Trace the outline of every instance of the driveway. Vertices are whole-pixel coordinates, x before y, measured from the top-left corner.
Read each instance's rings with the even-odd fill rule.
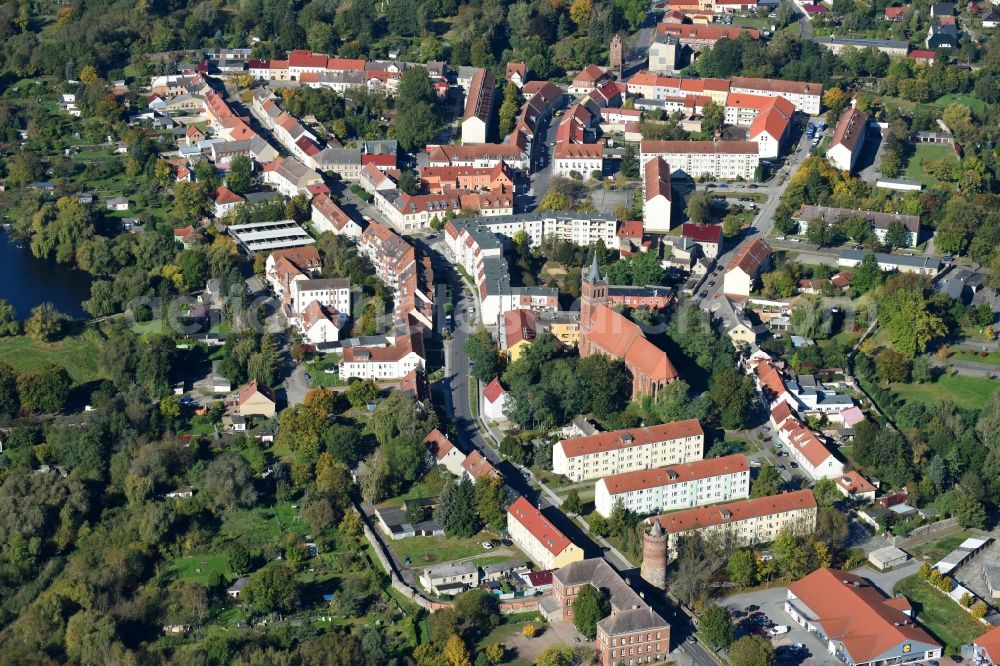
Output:
[[[303,402],[306,394],[311,388],[305,378],[305,364],[300,364],[295,366],[291,373],[286,379],[283,384],[288,407]]]

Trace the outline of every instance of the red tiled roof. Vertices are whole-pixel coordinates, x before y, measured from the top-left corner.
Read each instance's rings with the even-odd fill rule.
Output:
[[[239,203],[245,200],[241,197],[224,186],[219,186],[216,191],[214,202],[220,205]]]
[[[931,60],[935,59],[936,55],[934,51],[930,50],[926,50],[914,49],[908,53],[908,57],[914,59],[918,59]]]
[[[641,372],[655,382],[668,382],[677,378],[678,374],[667,354],[648,341],[644,336],[639,326],[623,315],[600,303],[593,310],[588,337],[592,344],[603,350],[611,357],[624,359],[630,370]]]
[[[553,555],[558,555],[573,543],[547,519],[543,516],[541,512],[526,499],[522,495],[508,508],[508,518],[516,520],[540,543]]]
[[[790,418],[794,418],[794,414],[790,406],[787,401],[783,400],[771,409],[771,419],[773,420],[775,427],[780,427],[784,422]]]
[[[587,436],[560,440],[559,444],[567,458],[584,455],[688,437],[704,436],[704,431],[696,418],[645,427],[603,432]]]
[[[621,238],[640,239],[642,238],[644,229],[642,220],[628,220],[622,222],[617,232],[617,236]]]
[[[277,250],[271,253],[271,257],[276,261],[280,258],[286,259],[302,271],[320,268],[322,265],[318,250],[314,245],[307,246]]]
[[[542,571],[538,571],[528,572],[527,575],[529,582],[533,587],[540,587],[552,584],[553,572],[552,570],[546,570]]]
[[[462,464],[463,469],[474,479],[479,479],[485,476],[496,476],[496,471],[492,464],[477,450],[472,450],[466,457]]]
[[[831,147],[842,145],[853,152],[863,134],[863,129],[868,120],[868,115],[855,108],[848,108],[842,114],[836,126],[831,145]]]
[[[275,402],[274,394],[269,387],[259,383],[254,379],[240,389],[238,395],[238,404],[242,405],[253,396],[259,394],[263,396],[273,403]]]
[[[671,169],[665,160],[661,157],[657,156],[647,162],[644,168],[645,199],[647,202],[657,196],[664,196],[667,201],[672,201]]]
[[[600,67],[594,64],[590,64],[582,70],[574,77],[573,82],[574,85],[578,83],[594,83],[604,76],[606,75],[606,71]]]
[[[721,225],[713,224],[685,223],[682,226],[682,236],[699,243],[712,243],[717,244],[721,243],[722,237],[722,229]]]
[[[908,8],[909,7],[903,6],[896,7],[887,7],[884,12],[884,15],[887,20],[897,20],[901,18]]]
[[[523,341],[530,341],[534,339],[535,335],[535,327],[539,316],[533,311],[526,309],[517,309],[504,312],[504,334],[505,345],[508,350]]]
[[[609,493],[613,495],[697,480],[749,471],[749,466],[745,456],[741,454],[725,456],[658,468],[633,471],[607,476],[602,479]]]
[[[918,643],[932,649],[941,647],[936,641],[869,582],[857,575],[828,568],[821,568],[789,586],[789,591],[816,616],[815,622],[821,626],[829,639],[842,643],[851,661],[857,663],[875,661],[881,656],[896,649],[902,644]],[[914,654],[922,653],[925,648],[915,647]]]
[[[780,429],[785,435],[789,446],[799,451],[813,468],[817,468],[833,456],[833,455],[815,433],[796,418],[786,420]]]
[[[856,471],[849,471],[836,479],[836,483],[850,494],[870,493],[876,491],[876,487]]]
[[[658,521],[663,529],[669,533],[678,533],[697,528],[703,528],[728,523],[733,523],[753,518],[804,509],[817,508],[817,503],[810,489],[722,504],[679,511],[649,518],[648,522]]]
[[[985,651],[987,656],[992,663],[996,663],[1000,662],[1000,627],[994,627],[979,637],[974,640],[974,645]]]
[[[737,252],[727,267],[727,272],[737,268],[741,269],[744,273],[750,276],[755,276],[761,269],[770,257],[772,253],[771,249],[763,240],[758,238],[745,246]]]
[[[451,442],[439,429],[434,429],[424,438],[423,443],[427,445],[435,459],[439,461],[445,457],[455,446]]]
[[[491,404],[494,403],[506,392],[500,383],[498,376],[484,388],[483,393],[484,398]]]

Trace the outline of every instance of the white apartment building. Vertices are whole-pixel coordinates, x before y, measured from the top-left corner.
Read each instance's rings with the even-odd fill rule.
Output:
[[[526,235],[530,247],[538,247],[547,235],[582,246],[588,246],[601,240],[607,247],[612,247],[617,241],[616,233],[618,224],[615,217],[596,213],[554,213],[548,212],[486,218],[477,220],[478,224],[496,234],[512,239],[520,231]]]
[[[424,367],[424,358],[414,350],[412,345],[402,343],[407,337],[398,337],[394,345],[386,347],[347,348],[343,350],[343,357],[339,367],[339,376],[344,380],[354,377],[378,381],[399,380],[414,370]]]
[[[647,162],[656,157],[660,157],[669,164],[674,172],[680,171],[694,178],[704,176],[724,180],[733,180],[739,178],[746,180],[753,180],[760,160],[757,143],[747,141],[642,141],[640,145],[640,165],[644,167]]]
[[[835,168],[847,171],[852,171],[865,143],[869,117],[858,109],[849,107],[842,114],[836,126],[831,143],[826,154],[827,159]]]
[[[603,146],[599,144],[567,143],[559,143],[555,148],[553,158],[553,167],[555,176],[568,177],[574,172],[581,175],[584,180],[590,180],[594,171],[603,173]]]
[[[291,312],[296,315],[304,311],[313,301],[317,301],[323,306],[337,312],[350,315],[351,309],[351,296],[350,281],[346,278],[300,279],[292,280],[290,287],[290,294],[291,298],[290,307]]]
[[[743,93],[767,97],[783,97],[793,104],[796,110],[811,116],[817,116],[821,112],[823,88],[822,84],[807,82],[801,82],[744,77],[732,77],[730,81],[730,93]]]
[[[688,95],[702,95],[710,97],[719,104],[724,104],[726,94],[737,93],[755,95],[766,97],[783,97],[792,103],[797,111],[813,116],[819,115],[822,103],[823,86],[817,83],[788,81],[745,77],[734,77],[730,79],[714,79],[710,78],[696,79],[662,76],[647,71],[634,74],[627,82],[628,93],[648,99],[661,100],[676,98],[682,99]]]
[[[738,454],[660,468],[634,471],[601,478],[595,485],[595,504],[597,512],[606,518],[610,516],[617,502],[621,501],[625,509],[639,515],[684,509],[750,497],[750,470],[745,456]]]
[[[816,526],[817,503],[811,490],[806,489],[777,495],[739,501],[731,503],[690,509],[648,518],[649,525],[657,521],[667,536],[667,560],[676,558],[678,538],[689,533],[698,533],[708,539],[728,542],[736,546],[752,546],[774,541],[783,529],[787,528],[797,535],[807,535],[812,533]]]
[[[576,482],[637,470],[669,466],[703,459],[704,431],[696,418],[659,425],[598,433],[590,436],[560,440],[553,448],[553,472],[563,475]]]

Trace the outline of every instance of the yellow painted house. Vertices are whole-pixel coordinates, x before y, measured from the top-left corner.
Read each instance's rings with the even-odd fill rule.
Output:
[[[510,361],[516,361],[533,342],[536,335],[536,327],[538,320],[538,315],[530,310],[522,309],[508,311],[504,315],[504,348]]]
[[[239,415],[246,417],[253,416],[268,418],[274,418],[276,410],[276,402],[273,392],[266,386],[258,383],[254,380],[242,387],[238,394],[237,408]]]

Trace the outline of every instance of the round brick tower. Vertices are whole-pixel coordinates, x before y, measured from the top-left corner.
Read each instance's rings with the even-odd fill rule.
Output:
[[[661,589],[666,589],[667,543],[667,537],[657,519],[651,526],[643,533],[643,557],[640,571],[641,577],[654,587]]]

